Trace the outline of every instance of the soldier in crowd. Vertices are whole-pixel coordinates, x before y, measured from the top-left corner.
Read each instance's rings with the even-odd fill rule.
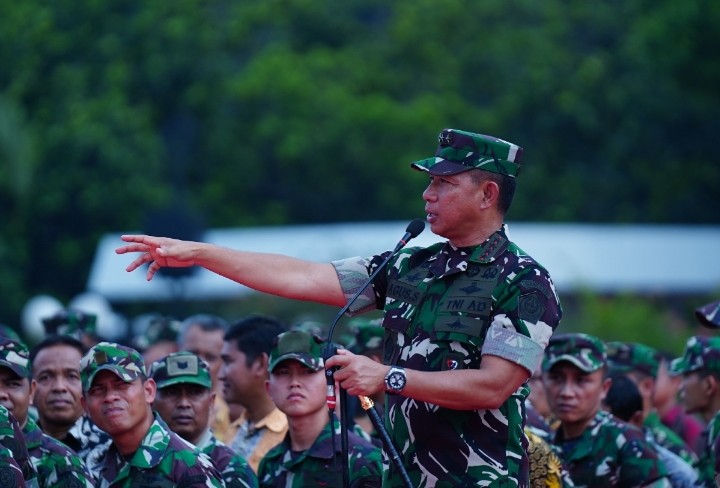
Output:
[[[30,458],[19,423],[6,407],[0,405],[0,480],[2,486],[36,488],[38,487],[38,481],[37,472]]]
[[[286,416],[276,407],[268,393],[265,385],[268,378],[268,360],[274,338],[285,330],[285,326],[273,318],[256,315],[252,315],[232,324],[225,335],[222,353],[223,364],[220,374],[220,379],[223,383],[223,395],[228,403],[240,403],[245,407],[245,411],[231,426],[232,442],[230,447],[248,461],[253,470],[257,472],[262,457],[273,447],[283,440],[288,428]]]
[[[712,337],[692,336],[686,343],[683,355],[672,362],[671,369],[673,373],[683,375],[680,390],[681,400],[687,413],[699,414],[706,423],[706,427],[703,436],[703,449],[699,454],[699,460],[696,466],[702,486],[713,487],[720,481],[718,465],[720,461],[720,337]]]
[[[526,428],[530,429],[537,435],[547,440],[551,439],[560,423],[553,415],[547,400],[547,395],[542,380],[542,370],[540,365],[539,365],[527,382],[531,390],[525,403],[526,409]]]
[[[682,376],[670,373],[670,363],[677,356],[667,351],[659,350],[661,360],[659,364],[653,399],[653,403],[663,423],[680,437],[696,456],[702,451],[702,433],[705,427],[702,421],[695,415],[686,413],[679,399],[679,393]]]
[[[76,309],[63,309],[52,315],[42,319],[46,334],[45,336],[60,335],[73,337],[81,342],[85,348],[90,348],[99,341],[97,333],[97,315],[84,311]]]
[[[180,352],[171,354],[152,364],[149,375],[157,384],[157,391],[153,405],[154,409],[166,423],[171,430],[209,456],[228,488],[250,488],[257,487],[257,477],[245,459],[215,437],[208,426],[211,411],[216,395],[212,387],[211,375],[208,364],[195,354],[188,352]]]
[[[645,415],[644,400],[636,383],[625,374],[616,372],[610,376],[611,384],[602,406],[610,413],[617,418],[644,431],[647,439],[658,452],[659,457],[666,467],[672,488],[692,488],[696,486],[697,478],[697,473],[692,466],[678,455],[658,443],[650,431],[645,428],[644,423]]]
[[[90,349],[81,361],[81,378],[83,390],[83,405],[94,422],[111,436],[112,442],[100,471],[99,487],[177,486],[182,487],[225,487],[224,482],[209,458],[170,430],[162,419],[153,412],[152,407],[156,392],[155,381],[147,377],[143,358],[137,350],[115,343],[101,342]]]
[[[323,361],[323,341],[306,332],[294,330],[279,335],[271,352],[268,365],[269,377],[267,388],[272,399],[281,411],[287,414],[289,429],[282,443],[270,450],[261,461],[258,476],[261,486],[267,488],[332,486],[341,487],[343,458],[340,447],[340,422],[333,414],[329,414],[326,401],[326,380]],[[350,486],[380,487],[382,479],[382,461],[380,449],[352,432],[348,432],[348,455]],[[333,434],[338,440],[333,444]]]
[[[617,373],[625,375],[636,384],[643,400],[643,416],[642,425],[645,433],[660,445],[675,453],[691,465],[698,460],[693,450],[689,448],[678,434],[661,422],[660,418],[654,407],[654,397],[656,390],[656,381],[661,360],[661,356],[657,350],[645,344],[633,342],[610,341],[606,343],[609,370],[611,374]]]
[[[38,418],[37,422],[44,433],[60,441],[75,451],[85,463],[92,474],[97,479],[102,461],[111,442],[110,437],[95,425],[85,413],[82,404],[82,387],[80,377],[80,362],[86,350],[83,344],[72,336],[52,335],[44,339],[30,350],[30,360],[33,392],[32,403],[36,407]]]
[[[607,378],[606,345],[598,338],[587,334],[571,333],[552,337],[546,349],[543,364],[543,382],[546,389],[548,401],[554,414],[561,422],[553,441],[573,482],[578,486],[609,487],[670,487],[666,468],[659,458],[657,452],[645,439],[641,431],[618,420],[601,408],[601,403],[609,388],[611,380]]]
[[[33,386],[30,381],[29,350],[25,344],[5,338],[0,338],[0,403],[10,411],[20,424],[30,458],[38,474],[38,483],[40,487],[83,487],[93,488],[95,479],[79,456],[63,443],[43,433],[39,426],[28,414]]]
[[[210,314],[194,314],[182,321],[178,338],[178,350],[191,352],[196,354],[208,364],[212,382],[212,388],[216,394],[212,413],[210,419],[210,426],[215,436],[223,442],[232,442],[229,438],[229,425],[231,421],[231,412],[222,395],[222,384],[219,380],[219,373],[222,366],[222,349],[228,325],[224,319],[218,316]],[[233,421],[241,414],[244,409],[241,405],[235,403],[232,419]]]
[[[132,340],[132,346],[142,354],[145,364],[148,369],[153,362],[174,352],[178,352],[178,345],[177,341],[181,323],[172,317],[157,315],[150,319],[144,331]]]
[[[356,354],[368,357],[382,364],[384,330],[381,325],[383,319],[374,319],[370,320],[361,318],[355,318],[350,321],[354,331],[354,338],[351,349]],[[356,427],[355,432],[361,435],[365,432],[367,440],[371,440],[376,445],[382,447],[381,441],[366,411],[361,408],[356,408],[354,414],[354,420]],[[378,412],[380,419],[384,414],[385,394],[382,390],[368,397],[374,402],[374,407]]]

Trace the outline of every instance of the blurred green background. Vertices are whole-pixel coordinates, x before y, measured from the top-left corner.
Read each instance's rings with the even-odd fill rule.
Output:
[[[162,229],[157,216],[175,212],[203,228],[408,219],[422,214],[421,192],[427,179],[408,170],[408,161],[432,155],[439,129],[453,127],[500,136],[525,147],[525,163],[509,221],[692,224],[720,224],[720,152],[718,148],[720,101],[720,3],[713,0],[536,1],[380,0],[280,0],[143,2],[134,0],[0,2],[0,321],[18,327],[23,306],[32,296],[45,293],[65,302],[84,290],[98,238],[106,232]],[[563,298],[569,316],[563,325],[617,338],[642,339],[672,350],[682,349],[682,338],[696,331],[691,308],[716,298],[720,289],[701,297],[597,296],[583,292]],[[265,309],[289,319],[305,312],[332,315],[331,311],[259,297],[247,303],[157,305],[164,312],[181,316],[208,307],[229,316]],[[146,304],[122,310],[129,315],[147,311]]]

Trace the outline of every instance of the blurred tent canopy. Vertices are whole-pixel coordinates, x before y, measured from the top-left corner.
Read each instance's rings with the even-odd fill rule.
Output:
[[[690,226],[546,224],[509,223],[509,234],[522,248],[550,270],[558,292],[564,296],[585,292],[618,294],[627,293],[663,295],[705,294],[720,289],[720,226]],[[407,226],[404,222],[370,222],[319,225],[263,227],[208,230],[201,240],[229,248],[283,254],[319,262],[355,256],[367,256],[393,248]],[[247,296],[252,290],[203,269],[185,278],[172,279],[158,275],[150,282],[146,281],[145,267],[128,274],[124,269],[135,258],[131,255],[117,255],[113,250],[123,244],[118,233],[104,235],[99,241],[87,286],[88,291],[96,292],[115,302],[150,302],[180,300],[230,300]],[[428,229],[408,244],[424,246],[443,240]]]

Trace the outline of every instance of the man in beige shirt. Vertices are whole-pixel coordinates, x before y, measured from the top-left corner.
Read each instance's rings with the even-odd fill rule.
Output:
[[[268,359],[276,336],[285,331],[285,327],[273,318],[261,316],[250,316],[231,325],[225,335],[222,351],[223,364],[218,378],[222,384],[223,395],[227,403],[238,403],[244,406],[245,412],[228,428],[228,442],[235,451],[246,459],[256,473],[261,459],[269,450],[283,440],[288,428],[287,420],[284,414],[278,410],[265,388],[268,377]]]

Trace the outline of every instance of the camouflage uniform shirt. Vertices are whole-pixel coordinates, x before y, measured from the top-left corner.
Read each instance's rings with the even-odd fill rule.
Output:
[[[384,363],[421,371],[440,371],[450,369],[479,369],[483,354],[495,355],[519,364],[531,373],[540,365],[544,349],[561,316],[560,304],[552,282],[546,270],[509,240],[504,226],[481,245],[468,248],[456,248],[446,242],[423,248],[404,249],[391,260],[386,271],[379,274],[351,312],[381,308],[385,310]],[[386,395],[385,424],[414,486],[528,486],[527,439],[523,431],[528,386],[522,386],[497,409],[463,410],[449,409],[397,395]],[[385,253],[368,259],[353,258],[333,263],[345,293],[350,297],[389,254]],[[395,465],[389,465],[386,458],[383,487],[403,486]]]
[[[342,483],[340,433],[339,421],[335,419],[336,430],[335,451],[333,456],[332,434],[329,421],[310,449],[297,453],[291,450],[290,436],[288,433],[283,442],[269,451],[261,461],[258,473],[261,488],[341,487]],[[350,488],[381,487],[382,471],[382,463],[380,450],[352,432],[348,432]]]
[[[17,421],[4,406],[0,405],[0,449],[2,449],[2,457],[5,462],[1,464],[3,468],[1,473],[0,486],[17,486],[38,487],[38,477],[37,472],[31,461],[24,439],[22,431]],[[15,467],[19,468],[22,476],[20,481],[17,479]],[[26,484],[19,483],[22,479]]]
[[[76,452],[84,462],[88,469],[96,479],[100,479],[100,470],[107,451],[112,441],[109,435],[103,431],[93,423],[87,415],[82,415],[71,428],[65,438],[61,441]]]
[[[648,430],[655,442],[677,455],[691,465],[697,462],[698,458],[693,451],[689,449],[681,437],[676,433],[662,423],[658,414],[656,411],[652,411],[647,416],[643,422],[643,428]]]
[[[81,459],[73,450],[54,438],[43,433],[39,426],[32,419],[28,418],[23,431],[31,460],[38,473],[38,483],[40,487],[91,488],[95,486],[94,478]]]
[[[720,453],[720,413],[719,411],[708,423],[702,435],[703,442],[702,446],[703,450],[696,465],[696,468],[699,474],[699,481],[701,486],[716,488],[715,478],[717,473],[720,473],[720,457],[717,457]]]
[[[580,438],[568,441],[563,438],[562,429],[557,431],[554,442],[575,486],[580,487],[636,487],[650,485],[654,487],[670,487],[665,466],[660,460],[656,451],[646,440],[642,431],[616,419],[607,412],[600,410]]]
[[[225,486],[220,475],[207,456],[169,430],[163,420],[156,414],[154,421],[136,452],[126,461],[112,443],[109,449],[102,467],[99,487],[104,488],[130,488],[150,486],[158,488],[219,487]]]
[[[0,405],[0,486],[6,486],[37,487],[37,473],[34,468],[24,442],[22,431],[18,422],[4,406]]]
[[[208,430],[204,438],[197,446],[200,451],[207,454],[221,475],[227,488],[257,488],[258,484],[257,477],[247,461],[228,446],[220,441]]]

